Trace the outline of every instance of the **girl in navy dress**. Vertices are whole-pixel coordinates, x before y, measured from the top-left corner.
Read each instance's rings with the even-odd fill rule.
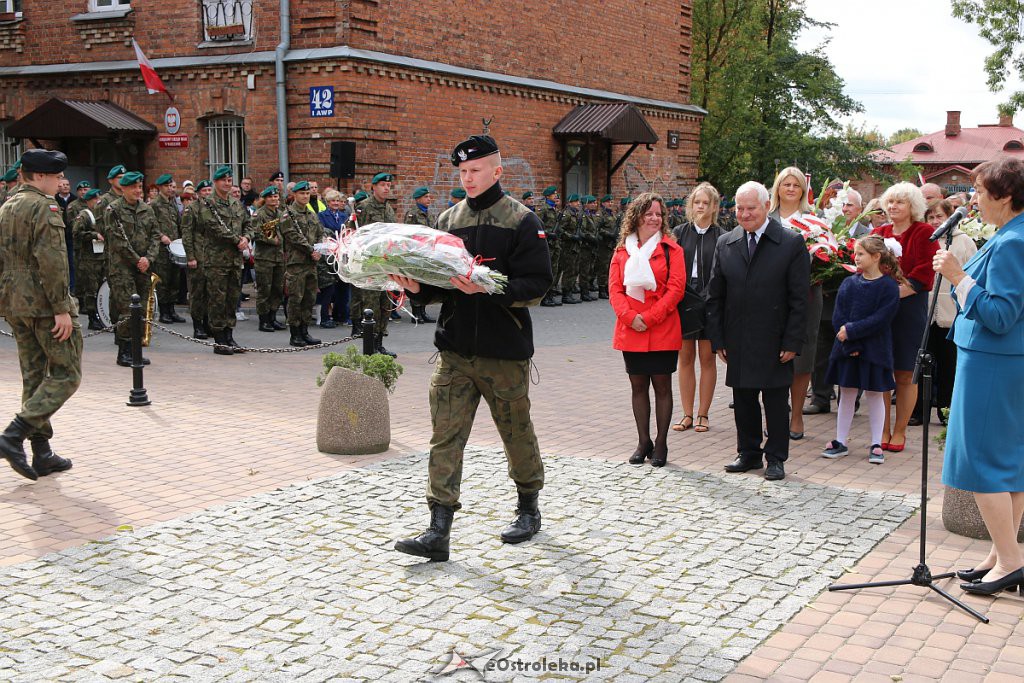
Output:
[[[895,389],[891,322],[899,309],[900,285],[906,283],[899,265],[900,244],[896,241],[873,234],[860,238],[855,245],[854,260],[860,272],[847,278],[838,289],[833,316],[836,339],[830,356],[827,384],[840,386],[837,420],[836,438],[828,443],[822,457],[833,459],[849,454],[847,443],[858,393],[863,389],[863,398],[869,410],[872,443],[868,457],[870,464],[884,463],[884,454],[881,444],[885,419],[885,404],[883,392]]]

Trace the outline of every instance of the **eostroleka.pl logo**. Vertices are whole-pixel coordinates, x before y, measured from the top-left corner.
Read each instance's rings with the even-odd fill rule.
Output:
[[[446,676],[462,670],[474,671],[483,680],[487,681],[487,674],[491,672],[536,673],[592,673],[601,669],[601,660],[592,656],[583,661],[570,660],[559,657],[550,658],[546,656],[533,660],[501,656],[501,649],[484,652],[472,657],[463,656],[453,649],[448,657],[449,661],[435,675]]]

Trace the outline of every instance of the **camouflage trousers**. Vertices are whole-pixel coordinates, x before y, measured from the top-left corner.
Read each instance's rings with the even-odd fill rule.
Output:
[[[562,251],[561,240],[557,239],[551,239],[549,236],[548,241],[549,252],[553,278],[549,291],[554,295],[561,295],[560,279],[561,271],[561,264],[560,260]]]
[[[208,316],[208,300],[205,267],[200,264],[195,268],[188,268],[187,273],[188,282],[189,310],[190,314],[194,321],[203,322]]]
[[[579,262],[579,286],[581,291],[585,293],[593,289],[593,282],[597,272],[597,249],[596,245],[585,244],[580,251]]]
[[[262,261],[257,259],[255,263],[257,296],[257,313],[262,316],[268,313],[275,313],[283,301],[285,274],[285,267],[282,263]]]
[[[112,322],[126,321],[130,319],[130,313],[131,295],[139,294],[144,313],[150,291],[152,276],[150,272],[143,273],[134,268],[130,270],[126,267],[113,267],[108,274],[108,282],[110,290],[110,317]],[[131,341],[131,326],[126,322],[117,327],[115,334],[118,339],[124,341]]]
[[[530,415],[530,401],[528,395],[530,362],[479,357],[465,357],[450,351],[441,351],[430,382],[429,402],[433,429],[430,445],[427,496],[428,505],[440,504],[459,509],[464,450],[469,438],[477,408],[482,397],[486,402],[503,443],[508,463],[508,475],[515,482],[519,492],[528,493],[539,491],[544,484],[544,470],[538,443]]]
[[[157,286],[157,294],[160,304],[164,306],[176,304],[178,296],[181,273],[181,268],[170,261],[166,246],[160,245],[161,252],[153,266],[153,271],[161,278]]]
[[[580,261],[580,246],[578,243],[568,242],[563,248],[560,257],[561,283],[561,289],[564,294],[579,291],[578,285]]]
[[[375,334],[381,335],[386,334],[392,308],[390,300],[385,292],[376,290],[361,289],[352,286],[350,309],[352,320],[362,320],[364,309],[371,309],[373,313],[373,318],[375,322]]]
[[[53,431],[50,419],[76,391],[81,382],[82,335],[80,326],[76,318],[72,318],[74,327],[71,337],[63,342],[56,341],[51,334],[54,323],[53,317],[8,317],[7,321],[11,328],[16,341],[23,383],[22,406],[18,416],[35,430],[29,436],[40,435],[48,439],[53,437]]]
[[[241,293],[241,280],[242,268],[238,266],[209,266],[205,269],[206,289],[208,300],[208,319],[211,332],[219,332],[235,328],[236,323],[236,313]]]
[[[97,310],[97,294],[106,275],[106,259],[79,259],[76,268],[75,294],[81,301],[82,312],[88,314],[95,314]]]
[[[614,253],[614,247],[603,244],[598,248],[597,261],[597,273],[596,271],[597,282],[600,290],[607,290],[609,279],[610,264]]]
[[[285,267],[285,283],[288,293],[287,321],[290,326],[311,325],[313,316],[312,311],[318,289],[317,282],[317,275],[315,266],[311,263],[290,265]]]

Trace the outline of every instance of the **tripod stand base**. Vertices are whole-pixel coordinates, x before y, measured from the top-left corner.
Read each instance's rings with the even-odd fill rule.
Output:
[[[954,571],[932,576],[929,567],[924,564],[918,564],[914,570],[914,574],[910,579],[889,581],[861,583],[857,584],[833,584],[826,587],[830,592],[848,590],[853,590],[876,587],[887,587],[909,585],[927,587],[939,594],[944,598],[983,623],[990,623],[988,618],[965,604],[934,584],[935,580],[955,577]]]

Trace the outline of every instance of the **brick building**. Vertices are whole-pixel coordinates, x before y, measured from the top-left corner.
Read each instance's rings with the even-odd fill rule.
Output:
[[[312,179],[330,187],[330,142],[347,140],[355,144],[355,179],[341,181],[343,191],[352,192],[381,170],[397,173],[399,208],[407,206],[412,188],[426,183],[442,194],[457,185],[457,174],[447,161],[453,142],[481,131],[485,119],[504,150],[507,189],[518,192],[557,183],[565,192],[632,193],[647,189],[682,196],[697,176],[699,132],[703,110],[689,103],[691,2],[611,0],[598,6],[587,2],[560,2],[557,17],[524,0],[491,3],[378,0],[193,0],[177,4],[153,0],[0,0],[0,152],[6,165],[24,144],[63,149],[70,157],[69,178],[103,183],[106,169],[118,161],[154,176],[169,171],[179,181],[208,177],[211,167],[226,162],[260,186],[280,167],[293,179]],[[174,97],[179,129],[166,127],[167,96],[147,93],[131,46],[135,38]],[[278,126],[286,132],[287,144],[279,150]]]

